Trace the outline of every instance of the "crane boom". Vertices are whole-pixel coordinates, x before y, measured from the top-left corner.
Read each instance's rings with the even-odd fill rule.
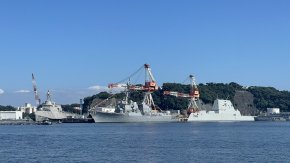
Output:
[[[148,74],[149,75],[145,75],[147,76],[151,79],[150,80],[155,82],[156,81],[153,75],[149,64],[144,64],[145,69]],[[147,78],[146,80],[148,80]]]
[[[110,83],[108,86],[108,88],[112,89],[113,88],[126,88],[127,86],[127,84],[118,84]]]
[[[159,87],[158,86],[153,75],[149,64],[144,64],[145,72],[145,85],[134,85],[130,84],[130,77],[129,79],[129,83],[125,84],[121,83],[110,83],[108,86],[108,88],[128,88],[129,90],[136,91],[154,92],[154,91],[158,90]],[[134,74],[136,74],[135,72]]]
[[[155,106],[151,93],[158,90],[159,88],[155,79],[153,75],[149,64],[145,64],[144,63],[143,68],[145,68],[145,85],[136,85],[130,84],[130,79],[133,76],[137,74],[137,72],[141,71],[139,69],[128,78],[129,80],[129,82],[127,84],[123,84],[119,82],[117,83],[110,84],[109,83],[108,88],[126,88],[127,91],[141,91],[145,92],[145,96],[143,102],[149,106],[153,106],[151,107],[155,108]]]
[[[145,79],[145,86],[143,86],[144,91],[150,92],[154,92],[154,91],[158,90],[158,86],[155,79],[153,75],[149,64],[144,64],[146,74]]]
[[[177,97],[183,97],[185,98],[194,97],[189,94],[181,93],[173,91],[164,91],[164,95],[169,95]]]
[[[32,81],[33,89],[35,96],[36,105],[39,106],[41,102],[40,98],[39,97],[38,90],[37,89],[36,82],[33,72],[32,75]]]
[[[171,95],[171,96],[187,98],[189,99],[188,110],[190,112],[194,112],[199,110],[199,108],[197,104],[198,101],[199,103],[199,100],[200,94],[196,84],[195,79],[193,75],[190,75],[189,77],[191,81],[190,87],[191,85],[190,92],[191,93],[187,94],[173,91],[164,91],[163,94],[166,95]]]

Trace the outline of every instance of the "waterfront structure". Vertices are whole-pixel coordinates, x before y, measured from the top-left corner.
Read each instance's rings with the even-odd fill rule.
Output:
[[[24,106],[18,107],[18,110],[24,113],[31,114],[31,113],[35,113],[37,109],[35,106],[31,106],[33,105],[29,103],[25,103]]]
[[[290,121],[290,112],[280,112],[280,109],[278,108],[267,108],[267,113],[263,113],[256,117],[255,116],[255,121]]]
[[[278,108],[267,108],[267,112],[268,116],[270,114],[280,114],[280,109]]]
[[[0,111],[0,120],[19,120],[23,119],[22,112],[20,111]]]

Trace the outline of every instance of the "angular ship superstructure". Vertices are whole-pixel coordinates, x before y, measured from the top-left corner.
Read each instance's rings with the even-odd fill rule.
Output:
[[[202,122],[208,122],[213,121],[211,122],[232,121],[254,121],[254,117],[252,116],[242,116],[239,110],[235,109],[233,106],[232,102],[229,100],[218,99],[214,101],[214,103],[212,109],[208,111],[206,110],[201,109],[199,98],[200,94],[196,84],[194,76],[190,75],[191,83],[191,89],[189,94],[180,93],[176,92],[168,91],[164,91],[165,96],[166,95],[172,95],[178,97],[184,97],[189,99],[189,103],[188,108],[187,110],[189,115],[187,118],[181,120],[186,120],[190,122],[195,122],[193,121]]]
[[[213,105],[212,110],[208,111],[204,110],[200,110],[196,112],[191,113],[188,118],[188,121],[198,121],[202,122],[219,121],[254,121],[254,117],[252,116],[242,116],[239,110],[235,109],[233,106],[232,102],[229,100],[218,99],[216,100],[215,100]]]
[[[56,103],[51,100],[51,96],[49,90],[47,93],[47,100],[37,108],[37,112],[36,110],[35,115],[36,121],[42,121],[46,120],[55,121],[61,121],[61,120],[66,118],[67,116],[71,116],[71,114],[70,113],[66,113],[62,111],[62,109],[61,105],[57,105]]]
[[[36,85],[34,74],[32,74],[32,79],[33,89],[35,97],[37,107],[37,111],[35,113],[35,119],[37,122],[41,122],[49,120],[50,121],[56,121],[61,122],[61,121],[69,116],[69,117],[73,117],[75,114],[70,113],[66,112],[63,111],[61,105],[57,105],[56,103],[52,101],[50,91],[47,91],[46,97],[47,97],[46,101],[45,102],[41,104],[41,100],[40,100]]]

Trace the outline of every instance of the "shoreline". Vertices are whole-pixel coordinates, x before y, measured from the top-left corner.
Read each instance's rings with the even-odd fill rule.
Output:
[[[24,120],[0,120],[0,125],[33,125],[38,124],[34,121]]]

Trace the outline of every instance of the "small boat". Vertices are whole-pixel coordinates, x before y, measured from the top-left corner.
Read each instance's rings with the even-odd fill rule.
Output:
[[[48,120],[44,120],[44,121],[37,123],[40,125],[52,125],[52,122]]]

